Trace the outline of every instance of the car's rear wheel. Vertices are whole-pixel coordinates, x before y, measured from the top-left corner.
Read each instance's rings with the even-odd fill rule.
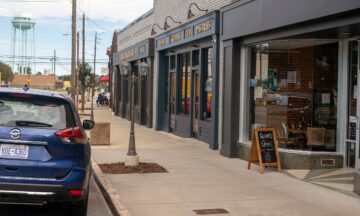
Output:
[[[71,204],[70,209],[69,216],[85,216],[87,215],[88,201],[89,194],[87,191],[85,198],[75,203]]]

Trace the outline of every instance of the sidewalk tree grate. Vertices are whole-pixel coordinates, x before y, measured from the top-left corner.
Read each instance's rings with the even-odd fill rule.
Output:
[[[228,214],[229,212],[227,210],[223,209],[200,209],[198,210],[193,210],[196,214],[201,215],[219,214]]]

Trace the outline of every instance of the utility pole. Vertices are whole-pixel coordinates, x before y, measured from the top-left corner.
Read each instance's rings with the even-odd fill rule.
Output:
[[[82,67],[84,71],[85,69],[85,13],[83,13],[83,17],[82,19],[83,23],[82,34]],[[84,112],[85,108],[84,109],[85,101],[85,88],[82,84],[81,87],[81,91],[82,89],[81,94],[82,92],[81,97],[81,112]]]
[[[77,68],[75,77],[76,77],[75,83],[76,87],[75,90],[76,88],[76,107],[78,110],[79,106],[79,102],[78,104],[79,98],[79,87],[78,89],[79,82],[78,84],[79,78],[80,65],[79,50],[79,32],[77,32]]]
[[[96,68],[96,60],[97,44],[97,32],[95,32],[95,37],[94,54],[94,66],[93,71],[94,69],[92,84],[92,89],[91,106],[91,120],[95,121],[94,120],[94,113],[93,100],[95,92],[95,84]]]
[[[56,50],[54,50],[54,54],[53,61],[54,59],[53,65],[54,63],[53,74],[55,77],[56,73]]]
[[[76,26],[76,16],[77,18],[76,11],[76,0],[72,0],[72,47],[71,66],[71,96],[74,102],[75,100],[75,91],[76,69],[76,31],[77,33]]]
[[[55,84],[56,78],[56,50],[54,50],[53,64],[54,64],[53,73],[53,77],[54,91],[56,88],[56,82]]]

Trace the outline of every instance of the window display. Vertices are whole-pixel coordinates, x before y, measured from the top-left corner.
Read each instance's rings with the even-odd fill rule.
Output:
[[[178,107],[178,114],[189,115],[190,113],[190,101],[191,85],[190,56],[190,51],[179,56],[180,66],[181,67],[179,73],[179,88],[180,97]]]
[[[203,56],[204,60],[203,79],[203,86],[202,109],[203,111],[202,120],[211,120],[212,100],[212,66],[211,68],[212,62],[212,48],[210,48],[204,50],[204,54]]]
[[[250,102],[249,129],[248,138],[251,140],[252,129],[259,127],[275,127],[279,137],[283,137],[284,142],[279,142],[280,148],[286,148],[319,151],[335,151],[336,147],[337,103],[338,56],[338,43],[335,41],[321,40],[317,41],[313,40],[294,40],[286,41],[284,40],[255,45],[251,47],[251,57],[249,86]]]

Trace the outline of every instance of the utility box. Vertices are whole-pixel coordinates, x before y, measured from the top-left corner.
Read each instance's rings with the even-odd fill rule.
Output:
[[[90,136],[91,140],[90,141],[91,145],[110,145],[110,122],[96,122],[95,126],[94,127],[90,132]]]
[[[354,189],[355,193],[359,195],[360,195],[360,170],[356,170],[355,174]]]

